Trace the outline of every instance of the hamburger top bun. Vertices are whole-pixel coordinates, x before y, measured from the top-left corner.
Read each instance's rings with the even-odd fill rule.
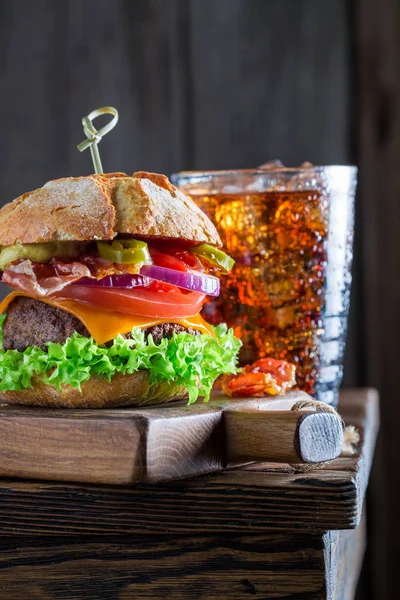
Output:
[[[130,177],[122,173],[115,173],[73,178],[65,178],[48,182],[41,188],[25,194],[4,206],[0,211],[0,246],[10,246],[16,244],[43,243],[61,241],[111,240],[120,234],[168,239],[179,239],[198,244],[205,243],[220,247],[222,242],[213,224],[194,202],[171,184],[166,176],[145,172],[137,172]]]

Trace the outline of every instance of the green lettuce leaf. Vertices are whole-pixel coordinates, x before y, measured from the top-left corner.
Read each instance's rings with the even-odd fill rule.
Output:
[[[200,395],[208,402],[214,381],[220,374],[237,373],[237,358],[241,343],[233,334],[233,330],[222,324],[214,328],[216,337],[206,334],[195,336],[185,332],[174,334],[170,339],[163,338],[157,346],[150,334],[147,339],[139,327],[132,328],[132,339],[127,339],[119,335],[114,340],[111,346],[99,345],[91,338],[84,337],[75,332],[64,344],[48,343],[47,352],[37,347],[30,347],[23,351],[3,349],[3,338],[2,325],[6,315],[0,315],[0,391],[20,390],[32,387],[32,377],[39,377],[46,383],[58,389],[65,383],[79,389],[81,384],[94,375],[110,380],[115,373],[131,374],[141,369],[148,369],[151,383],[159,383],[163,381],[173,381],[186,387],[189,395],[189,403],[195,402]]]

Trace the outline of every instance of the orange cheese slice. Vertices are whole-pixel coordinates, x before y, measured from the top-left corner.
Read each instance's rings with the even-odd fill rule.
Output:
[[[108,311],[100,307],[96,307],[73,300],[67,300],[47,298],[41,298],[40,301],[65,311],[77,317],[85,326],[98,344],[102,344],[113,339],[119,334],[123,335],[131,331],[134,326],[145,328],[164,323],[175,323],[181,325],[186,328],[191,328],[211,335],[215,335],[212,329],[200,314],[182,319],[172,319],[174,318],[161,319]],[[20,296],[33,297],[28,294],[21,292],[12,292],[0,303],[0,315],[5,311],[14,298]]]

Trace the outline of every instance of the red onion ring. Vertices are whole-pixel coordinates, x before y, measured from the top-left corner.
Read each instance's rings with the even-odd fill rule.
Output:
[[[159,281],[185,289],[213,296],[218,296],[220,292],[220,283],[218,278],[214,276],[195,272],[186,272],[153,265],[144,265],[141,269],[140,274]]]
[[[148,286],[151,282],[149,278],[141,275],[123,274],[118,275],[112,275],[99,279],[94,279],[86,277],[80,279],[74,282],[73,285],[98,287],[113,288],[121,288],[130,289],[138,287]]]

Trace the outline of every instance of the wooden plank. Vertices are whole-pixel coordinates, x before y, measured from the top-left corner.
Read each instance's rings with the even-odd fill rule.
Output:
[[[349,83],[351,65],[349,60],[350,40],[347,0],[297,0],[293,3],[276,0],[218,0],[190,0],[190,55],[193,91],[193,138],[194,152],[192,168],[203,169],[254,167],[276,157],[293,167],[307,160],[320,164],[342,164],[350,161],[350,111],[351,91]]]
[[[0,531],[4,534],[33,534],[104,533],[149,534],[166,533],[170,534],[227,533],[261,533],[273,530],[292,532],[354,528],[359,524],[361,507],[368,476],[368,457],[372,454],[377,428],[373,409],[377,401],[376,394],[366,391],[354,392],[354,402],[350,406],[348,419],[346,415],[346,402],[342,407],[343,417],[361,430],[362,442],[357,455],[351,458],[340,458],[323,469],[302,473],[269,464],[255,464],[189,480],[152,486],[146,485],[130,488],[2,480],[0,486]],[[358,476],[361,465],[363,475]]]
[[[369,580],[367,586],[377,599],[398,598],[398,557],[400,546],[400,526],[398,515],[400,500],[400,486],[396,475],[400,445],[397,423],[399,406],[398,391],[398,341],[400,337],[399,301],[400,295],[400,280],[392,274],[397,272],[400,253],[400,213],[399,206],[400,174],[398,158],[400,153],[400,43],[400,5],[398,0],[357,0],[355,4],[358,82],[358,139],[360,172],[359,205],[359,247],[362,303],[360,312],[363,320],[362,337],[360,336],[360,354],[364,367],[363,378],[366,383],[378,388],[384,401],[381,407],[381,432],[369,494],[369,529],[370,541],[367,559]]]
[[[344,600],[352,600],[364,550],[365,520],[357,530],[314,534],[307,533],[297,534],[274,533],[254,534],[219,534],[187,536],[178,535],[138,536],[89,536],[37,537],[3,536],[1,540],[0,598],[46,598],[50,599],[71,598],[177,598],[194,599],[238,598],[256,595],[265,598]]]
[[[106,104],[114,105],[119,109],[121,121],[117,128],[100,147],[105,170],[131,172],[142,169],[166,172],[180,169],[187,151],[186,50],[187,40],[186,9],[183,0],[140,0],[134,3],[115,0],[111,9],[107,0],[83,3],[79,0],[71,0],[61,4],[38,0],[34,4],[28,0],[16,0],[11,4],[3,0],[0,4],[1,16],[0,33],[6,54],[0,77],[6,92],[2,98],[2,110],[7,116],[2,142],[7,151],[2,158],[2,203],[44,184],[48,179],[94,172],[89,154],[77,152],[76,145],[84,138],[80,119],[96,107]]]
[[[336,600],[354,600],[357,588],[366,548],[367,544],[367,522],[366,515],[364,510],[360,523],[355,530],[345,530],[339,532],[338,572],[333,598]]]
[[[366,519],[364,513],[360,523],[355,530],[329,531],[324,534],[324,545],[327,598],[333,600],[354,600],[357,585],[365,552],[366,544]]]
[[[258,536],[250,535],[231,535],[155,537],[112,536],[107,539],[86,536],[30,538],[2,537],[1,547],[0,598],[44,598],[49,599],[84,598],[90,600],[100,598],[170,598],[194,600],[204,599],[215,600],[220,598],[233,599],[256,595],[262,598],[291,598],[301,600],[325,599],[324,544],[322,535],[286,535],[281,533]]]
[[[299,400],[312,400],[305,393],[296,391],[277,399],[266,398],[230,400],[226,397],[216,398],[206,403],[168,405],[144,409],[136,408],[125,408],[110,410],[58,410],[36,407],[25,408],[15,405],[0,405],[0,476],[91,483],[122,484],[163,482],[220,470],[229,464],[243,463],[258,459],[287,463],[319,462],[335,458],[340,454],[343,443],[343,433],[341,421],[338,415],[325,412],[291,411],[291,407]],[[259,432],[257,436],[246,433],[241,423]],[[257,428],[250,424],[257,418]],[[234,418],[228,417],[232,411]]]
[[[341,392],[341,398],[343,403],[346,407],[345,418],[349,423],[359,424],[359,409],[360,403],[363,403],[365,411],[363,419],[363,424],[359,426],[361,440],[359,440],[364,450],[358,458],[355,472],[357,487],[359,491],[358,500],[358,514],[360,519],[365,494],[367,487],[370,473],[374,456],[375,444],[377,435],[380,425],[379,397],[377,391],[371,388],[351,390],[345,390]],[[349,462],[353,459],[341,459]],[[336,465],[340,462],[336,460]]]
[[[204,413],[195,410],[185,416],[177,409],[167,410],[167,416],[159,418],[160,412],[126,410],[106,411],[69,411],[49,411],[45,409],[25,411],[12,407],[3,407],[0,416],[0,427],[1,437],[0,452],[1,460],[0,471],[3,476],[95,483],[126,484],[147,480],[153,481],[178,478],[222,468],[222,438],[220,434],[222,411],[211,407]]]

